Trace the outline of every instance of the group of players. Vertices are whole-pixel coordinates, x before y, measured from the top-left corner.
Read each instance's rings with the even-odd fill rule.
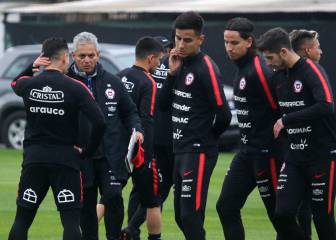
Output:
[[[99,47],[96,36],[83,31],[74,37],[72,57],[74,61],[69,67],[69,51],[66,41],[57,37],[43,42],[42,55],[12,82],[13,91],[23,98],[27,114],[22,171],[18,190],[16,218],[9,234],[9,240],[27,239],[28,230],[47,191],[51,186],[64,230],[63,239],[98,239],[98,220],[103,214],[107,239],[140,239],[140,225],[146,220],[149,240],[161,240],[161,216],[162,206],[173,184],[175,219],[186,240],[206,240],[204,224],[207,195],[210,178],[218,157],[217,140],[229,125],[231,114],[223,90],[223,78],[217,66],[211,58],[200,50],[204,38],[202,17],[193,11],[178,15],[173,25],[174,44],[164,37],[142,37],[136,44],[136,59],[133,66],[122,71],[115,76],[105,71],[99,61]],[[335,240],[334,205],[334,182],[336,143],[336,132],[333,93],[324,70],[318,63],[321,52],[316,31],[296,30],[289,35],[283,28],[273,28],[255,40],[253,23],[245,18],[233,18],[227,22],[224,31],[225,49],[229,58],[236,64],[238,72],[234,82],[234,98],[241,135],[241,145],[224,179],[221,193],[216,206],[222,225],[225,239],[234,240],[245,239],[240,211],[252,190],[257,187],[279,240],[311,240],[311,221],[312,215],[319,238],[323,240]],[[127,172],[124,161],[130,136],[134,128],[138,144],[132,162],[135,168],[131,174]],[[123,229],[124,211],[122,190],[131,176],[133,184],[128,209],[128,226]],[[98,189],[102,197],[97,206]]]

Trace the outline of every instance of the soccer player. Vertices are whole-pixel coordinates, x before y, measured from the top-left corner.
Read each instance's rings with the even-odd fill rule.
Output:
[[[301,29],[299,30],[294,30],[289,33],[289,35],[293,50],[302,58],[308,58],[317,63],[320,61],[321,56],[322,52],[318,38],[319,36],[317,32],[312,30]],[[307,237],[307,239],[311,239],[311,222],[312,216],[310,204],[310,200],[311,196],[310,192],[307,192],[307,196],[303,200],[299,208],[298,215],[298,220],[304,232]]]
[[[159,187],[160,191],[161,209],[162,210],[164,202],[168,196],[172,183],[174,159],[172,140],[172,134],[171,111],[163,112],[159,110],[156,103],[154,113],[154,142],[153,149],[154,157],[158,163]],[[124,229],[123,231],[132,231],[134,240],[140,239],[140,230],[139,228],[145,220],[147,210],[139,206],[139,200],[136,194],[132,192],[128,207],[128,219],[132,219],[128,223],[128,229]],[[158,99],[161,90],[168,73],[168,63],[169,53],[174,44],[167,38],[163,36],[157,36],[153,38],[162,44],[164,51],[164,56],[161,58],[159,67],[154,72],[152,76],[156,83],[157,88],[156,99]]]
[[[82,240],[98,239],[98,224],[96,211],[98,188],[99,188],[102,196],[101,201],[104,205],[105,209],[104,220],[106,232],[106,238],[109,240],[117,240],[119,237],[124,217],[124,207],[122,195],[122,189],[126,184],[128,177],[128,173],[126,169],[124,160],[125,156],[122,150],[122,139],[124,135],[124,125],[129,136],[134,127],[137,131],[137,137],[142,143],[143,139],[142,129],[137,109],[124,86],[118,77],[113,75],[105,70],[99,62],[99,46],[97,38],[94,34],[86,32],[81,32],[74,37],[73,42],[73,51],[72,55],[74,62],[69,68],[68,75],[79,80],[87,86],[95,97],[97,103],[104,114],[106,122],[106,128],[102,143],[97,151],[88,159],[87,164],[83,164],[84,180],[84,202],[81,214],[81,218]],[[85,143],[89,137],[92,130],[90,124],[85,117],[81,116],[79,129],[80,133],[79,140],[79,145]]]
[[[36,214],[38,208],[51,186],[54,196],[55,202],[60,213],[61,220],[64,230],[62,239],[69,240],[80,239],[79,223],[80,219],[80,210],[83,199],[83,193],[80,169],[81,158],[87,158],[96,150],[104,131],[104,118],[92,95],[85,85],[64,75],[67,70],[69,62],[68,46],[65,40],[58,38],[53,38],[45,40],[42,47],[43,57],[48,58],[46,61],[50,63],[41,74],[35,77],[25,76],[13,80],[12,87],[16,94],[22,97],[27,115],[27,123],[25,131],[23,163],[17,198],[17,210],[15,220],[9,235],[10,240],[27,239],[27,234]],[[86,149],[81,149],[75,146],[78,135],[78,121],[80,111],[91,121],[93,131],[91,135],[89,144]]]
[[[273,130],[276,138],[283,129],[287,132],[289,143],[289,150],[280,171],[277,190],[275,217],[279,235],[284,239],[297,240],[306,239],[296,220],[296,213],[306,191],[311,192],[311,204],[314,223],[320,240],[331,240],[336,238],[334,228],[334,203],[335,193],[334,188],[335,178],[336,129],[334,113],[333,95],[325,72],[321,66],[309,59],[303,59],[293,51],[288,34],[283,28],[273,28],[262,35],[258,41],[258,47],[263,53],[267,61],[277,71],[273,78],[278,103],[283,116],[276,121]]]
[[[308,58],[317,63],[319,62],[322,54],[322,52],[319,41],[318,39],[319,35],[316,31],[310,30],[301,29],[299,30],[294,30],[289,33],[289,35],[293,50],[301,57],[306,58]]]
[[[270,87],[270,77],[272,74],[272,69],[266,65],[265,60],[257,53],[253,34],[254,26],[250,20],[238,17],[228,21],[224,31],[224,41],[226,51],[229,57],[236,65],[238,69],[238,74],[234,81],[234,97],[241,137],[241,144],[239,152],[235,156],[225,177],[221,193],[217,203],[217,209],[223,228],[225,239],[230,240],[240,240],[245,239],[244,230],[240,212],[248,197],[255,187],[258,187],[259,192],[267,211],[268,217],[274,225],[275,195],[277,184],[277,157],[275,153],[277,147],[273,137],[273,126],[276,120],[278,107],[276,102],[272,95]]]
[[[204,40],[203,27],[203,18],[195,12],[185,12],[177,17],[174,24],[175,38],[175,48],[170,52],[169,63],[169,74],[161,91],[159,103],[162,110],[172,109],[173,135],[174,161],[174,185],[175,189],[174,196],[175,220],[187,240],[205,240],[204,217],[209,183],[212,172],[216,164],[218,155],[217,142],[218,138],[229,125],[231,118],[231,114],[224,93],[222,79],[218,67],[209,56],[199,50]]]
[[[147,209],[147,218],[148,240],[157,240],[161,239],[161,221],[160,196],[158,182],[159,180],[157,162],[153,157],[154,114],[156,94],[156,84],[151,75],[158,67],[164,50],[160,43],[151,37],[143,37],[137,41],[135,53],[136,57],[135,63],[132,67],[122,70],[118,75],[128,91],[134,102],[137,106],[144,132],[145,139],[143,143],[144,153],[144,163],[140,164],[135,164],[135,168],[132,174],[133,188],[130,198],[130,202],[134,198],[138,198],[141,207]],[[132,232],[122,231],[121,239],[129,239]],[[129,223],[133,219],[128,219]]]

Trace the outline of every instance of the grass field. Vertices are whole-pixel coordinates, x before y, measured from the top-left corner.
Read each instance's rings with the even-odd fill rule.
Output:
[[[16,206],[15,201],[20,171],[22,152],[12,150],[0,149],[0,239],[7,239],[8,233],[14,218]],[[215,204],[220,192],[223,180],[223,176],[225,176],[226,170],[233,156],[232,154],[221,154],[211,180],[207,206],[205,227],[207,232],[207,239],[212,240],[224,239],[219,219],[216,212]],[[245,225],[246,237],[247,240],[258,240],[262,239],[267,240],[275,239],[275,232],[266,217],[266,213],[256,191],[255,190],[249,198],[245,207],[242,212],[243,220]],[[39,210],[37,216],[29,232],[29,239],[36,240],[41,239],[46,240],[57,239],[61,239],[61,224],[50,191]],[[162,232],[164,240],[181,240],[184,238],[175,224],[172,200],[172,193],[166,202],[163,213],[163,225]],[[104,226],[102,222],[100,224],[100,237],[104,240]],[[127,201],[130,188],[129,183],[124,193],[125,200]],[[144,233],[142,239],[146,239]]]

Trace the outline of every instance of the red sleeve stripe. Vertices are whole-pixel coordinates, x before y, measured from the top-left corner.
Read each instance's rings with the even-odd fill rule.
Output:
[[[260,60],[258,56],[257,55],[254,59],[254,65],[256,69],[258,76],[263,88],[269,103],[270,103],[272,109],[277,109],[277,105],[272,95],[269,87],[265,76],[262,70],[261,63],[260,65]]]
[[[205,162],[205,155],[204,153],[200,153],[199,157],[198,168],[197,182],[196,193],[196,211],[200,209],[201,205],[202,193],[202,188],[204,172]]]
[[[11,82],[11,86],[14,87],[16,86],[18,80],[22,80],[27,79],[32,77],[30,76],[21,76],[21,77],[16,80],[15,80]]]
[[[205,58],[204,59],[209,70],[209,71],[211,78],[212,88],[213,86],[216,101],[218,106],[222,106],[223,104],[223,100],[220,94],[220,92],[217,79],[214,70],[212,63],[209,57],[207,55],[203,57]]]
[[[85,84],[80,81],[70,77],[68,78],[71,79],[71,80],[76,82],[83,86],[87,91],[94,100],[95,98],[93,94]]]
[[[156,83],[155,81],[149,73],[145,72],[144,72],[148,78],[152,83],[152,95],[151,100],[150,115],[153,116],[154,116],[154,108],[155,104],[156,90],[157,90],[156,87]]]
[[[322,84],[322,86],[324,90],[326,97],[326,102],[331,103],[332,101],[332,99],[330,91],[326,80],[321,72],[318,68],[313,62],[312,60],[308,59],[306,61],[311,67],[318,77]]]

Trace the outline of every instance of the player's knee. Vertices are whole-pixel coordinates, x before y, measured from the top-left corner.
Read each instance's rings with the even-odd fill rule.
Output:
[[[238,213],[239,215],[239,209],[237,209],[230,203],[232,203],[232,199],[231,202],[229,199],[225,198],[221,198],[217,201],[216,205],[216,209],[218,214],[221,218],[227,218],[233,215]]]

